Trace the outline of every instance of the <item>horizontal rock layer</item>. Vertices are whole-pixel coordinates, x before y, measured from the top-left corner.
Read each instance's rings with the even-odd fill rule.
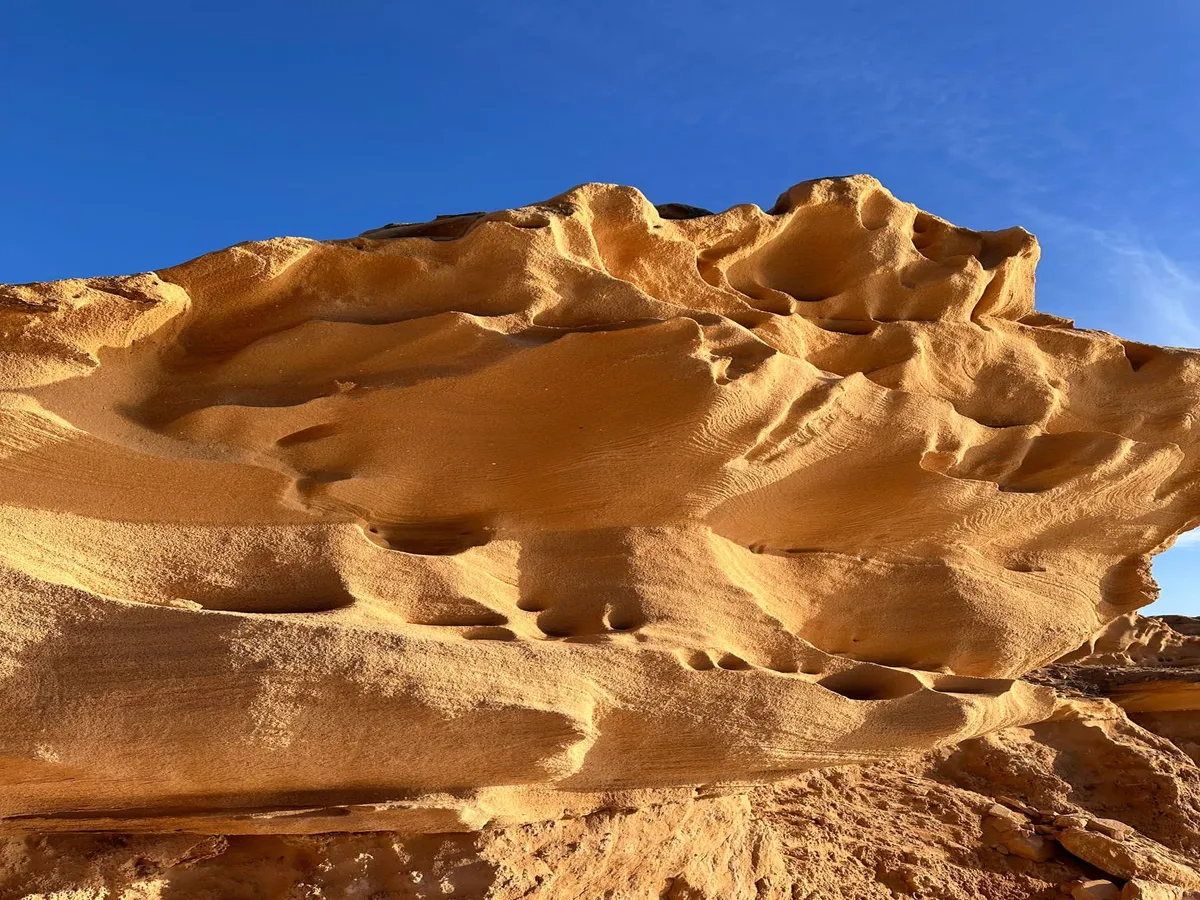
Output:
[[[572,900],[659,898],[663,900],[893,900],[897,897],[1008,900],[1110,897],[1122,900],[1196,900],[1200,878],[1200,769],[1177,745],[1134,723],[1095,687],[1085,695],[1059,665],[1035,674],[1056,693],[1055,711],[1043,722],[1005,729],[910,759],[816,770],[769,785],[711,788],[687,798],[643,797],[640,807],[612,808],[525,824],[489,823],[467,832],[429,818],[430,835],[381,831],[353,834],[44,834],[0,839],[0,896],[101,898],[114,895],[175,898],[350,897]],[[1153,671],[1153,665],[1125,666],[1110,653],[1078,661],[1097,672]],[[1160,633],[1154,620],[1140,620],[1133,631]],[[1194,648],[1199,640],[1180,635],[1178,646]]]

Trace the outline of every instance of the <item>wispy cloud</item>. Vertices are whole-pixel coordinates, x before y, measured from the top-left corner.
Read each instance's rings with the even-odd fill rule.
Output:
[[[1081,263],[1086,260],[1090,275],[1082,286],[1094,299],[1090,305],[1103,304],[1108,310],[1107,316],[1125,337],[1172,346],[1200,347],[1200,268],[1163,251],[1150,235],[1132,226],[1097,227],[1040,210],[1030,210],[1028,214],[1038,233],[1058,239]]]
[[[1111,253],[1110,268],[1128,293],[1131,302],[1138,305],[1151,317],[1146,326],[1154,340],[1176,346],[1200,347],[1200,274],[1169,256],[1152,244],[1128,233],[1099,231],[1094,233],[1094,240]]]

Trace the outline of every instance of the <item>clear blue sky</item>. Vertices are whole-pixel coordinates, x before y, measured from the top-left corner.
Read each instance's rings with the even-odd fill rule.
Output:
[[[159,268],[241,240],[285,234],[339,238],[391,221],[530,203],[587,180],[632,183],[657,202],[678,201],[718,208],[749,201],[769,205],[784,187],[811,177],[869,171],[902,197],[963,225],[985,229],[1024,224],[1041,238],[1040,307],[1086,325],[1153,342],[1200,347],[1200,4],[1192,0],[1050,0],[1042,4],[845,2],[724,2],[669,0],[574,2],[303,2],[3,0],[0,15],[0,281],[18,282]],[[1200,613],[1199,542],[1170,551],[1154,568],[1165,590],[1156,610]]]

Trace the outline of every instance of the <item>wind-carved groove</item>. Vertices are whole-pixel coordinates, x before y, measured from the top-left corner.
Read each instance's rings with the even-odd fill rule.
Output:
[[[829,384],[813,388],[792,403],[787,409],[743,457],[750,463],[769,464],[787,452],[790,445],[803,436],[805,424],[831,412],[833,403],[841,392],[839,384]]]
[[[612,322],[602,322],[575,324],[567,326],[534,324],[527,328],[508,334],[509,339],[516,342],[534,345],[548,344],[572,335],[622,331],[663,324],[667,320],[659,318],[641,318]]]
[[[321,423],[296,431],[277,439],[276,445],[284,448],[319,440],[337,435],[343,431],[343,427],[337,423]]]
[[[417,555],[434,556],[457,555],[475,547],[486,545],[492,538],[493,528],[484,519],[477,517],[466,517],[458,519],[450,519],[402,522],[363,521],[359,525],[369,540],[384,549]]]
[[[807,319],[825,332],[854,336],[863,336],[873,334],[881,323],[875,320],[818,318]]]

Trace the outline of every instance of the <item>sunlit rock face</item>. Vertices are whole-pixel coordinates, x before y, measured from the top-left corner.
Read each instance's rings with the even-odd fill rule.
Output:
[[[235,246],[157,273],[0,288],[0,678],[0,812],[9,830],[175,830],[208,832],[453,831],[601,808],[689,798],[695,786],[766,781],[820,766],[886,761],[1047,717],[1053,691],[1010,679],[1078,649],[1114,619],[1153,599],[1147,559],[1200,517],[1193,416],[1200,393],[1200,354],[1130,343],[1033,310],[1036,241],[1024,231],[968,232],[896,199],[871,178],[859,176],[793,186],[769,212],[747,204],[718,214],[674,204],[656,209],[634,188],[589,184],[532,207],[386,227],[343,242],[284,238]]]

